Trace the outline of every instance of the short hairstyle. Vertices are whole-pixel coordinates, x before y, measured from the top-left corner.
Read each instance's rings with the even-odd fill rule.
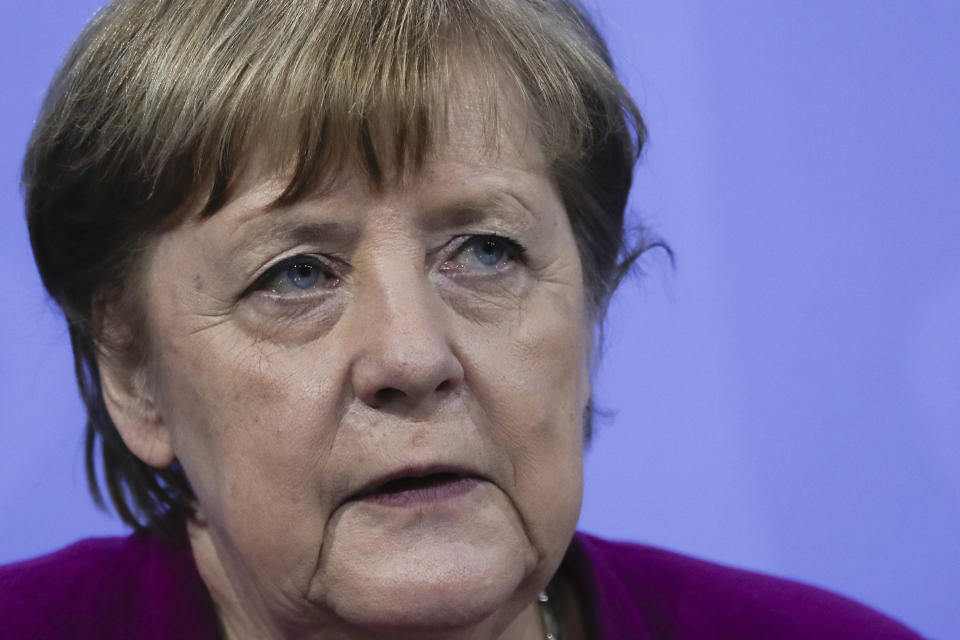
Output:
[[[498,93],[509,90],[521,99],[566,208],[580,254],[590,313],[598,328],[610,296],[635,259],[650,245],[639,233],[630,244],[624,231],[624,213],[634,166],[644,142],[645,128],[636,106],[615,75],[606,45],[583,11],[567,0],[116,0],[93,17],[68,54],[50,87],[28,147],[22,175],[32,249],[45,287],[64,312],[68,324],[80,392],[87,411],[85,455],[88,481],[96,503],[105,506],[97,471],[98,442],[106,488],[119,516],[129,525],[168,534],[194,512],[194,496],[179,464],[156,470],[129,452],[105,409],[97,357],[108,352],[142,364],[149,355],[149,333],[138,295],[142,252],[157,234],[182,222],[189,203],[200,202],[203,215],[215,215],[254,148],[289,179],[276,204],[295,202],[348,164],[361,167],[375,185],[385,180],[384,166],[418,168],[442,139],[452,71],[469,59],[495,120]],[[100,318],[105,304],[119,310],[131,327],[123,336],[107,336]],[[589,441],[591,411],[587,409],[583,437]]]

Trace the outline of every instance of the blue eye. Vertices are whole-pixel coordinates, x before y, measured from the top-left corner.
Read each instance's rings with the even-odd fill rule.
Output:
[[[513,241],[494,235],[478,235],[470,238],[461,244],[453,261],[458,271],[469,269],[492,269],[504,265],[517,258],[523,253],[523,249]]]
[[[309,291],[331,282],[336,282],[336,278],[318,259],[311,256],[295,256],[277,264],[270,269],[262,276],[255,287],[279,294],[292,294]]]
[[[296,287],[300,289],[308,289],[313,287],[316,283],[320,276],[320,270],[314,265],[306,263],[291,264],[286,270],[285,274],[289,281]]]
[[[504,243],[494,238],[478,238],[468,242],[479,262],[487,266],[494,266],[500,263],[507,254],[507,251]]]

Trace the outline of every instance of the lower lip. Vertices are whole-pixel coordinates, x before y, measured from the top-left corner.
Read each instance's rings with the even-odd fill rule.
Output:
[[[385,506],[398,507],[418,506],[448,500],[468,493],[480,485],[481,481],[477,478],[465,477],[436,485],[390,493],[376,493],[363,497],[361,501]]]

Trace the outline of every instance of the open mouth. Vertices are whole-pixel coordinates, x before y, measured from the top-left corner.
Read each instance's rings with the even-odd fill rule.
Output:
[[[391,506],[408,506],[446,500],[469,492],[481,482],[477,477],[448,472],[440,472],[419,476],[406,476],[390,480],[358,497],[362,501]]]
[[[419,477],[405,477],[389,481],[382,485],[376,492],[389,494],[428,488],[435,487],[462,479],[464,476],[459,475],[452,473],[437,473]]]

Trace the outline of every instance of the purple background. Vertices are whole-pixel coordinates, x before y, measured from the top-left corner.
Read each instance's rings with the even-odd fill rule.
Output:
[[[602,423],[587,465],[587,492],[580,527],[612,537],[639,540],[826,586],[882,609],[931,637],[960,638],[956,603],[960,588],[960,151],[960,4],[949,0],[812,2],[751,0],[655,2],[593,1],[623,75],[645,114],[652,133],[631,206],[671,242],[679,257],[676,276],[658,258],[647,262],[648,277],[626,284],[611,310],[605,360],[595,385],[598,402],[616,414]],[[93,509],[83,481],[81,420],[64,325],[40,288],[29,251],[18,187],[19,162],[46,84],[69,43],[99,3],[95,0],[33,0],[0,6],[0,55],[4,61],[0,163],[0,249],[6,274],[0,286],[0,563],[48,551],[79,537],[122,532],[116,520]]]

